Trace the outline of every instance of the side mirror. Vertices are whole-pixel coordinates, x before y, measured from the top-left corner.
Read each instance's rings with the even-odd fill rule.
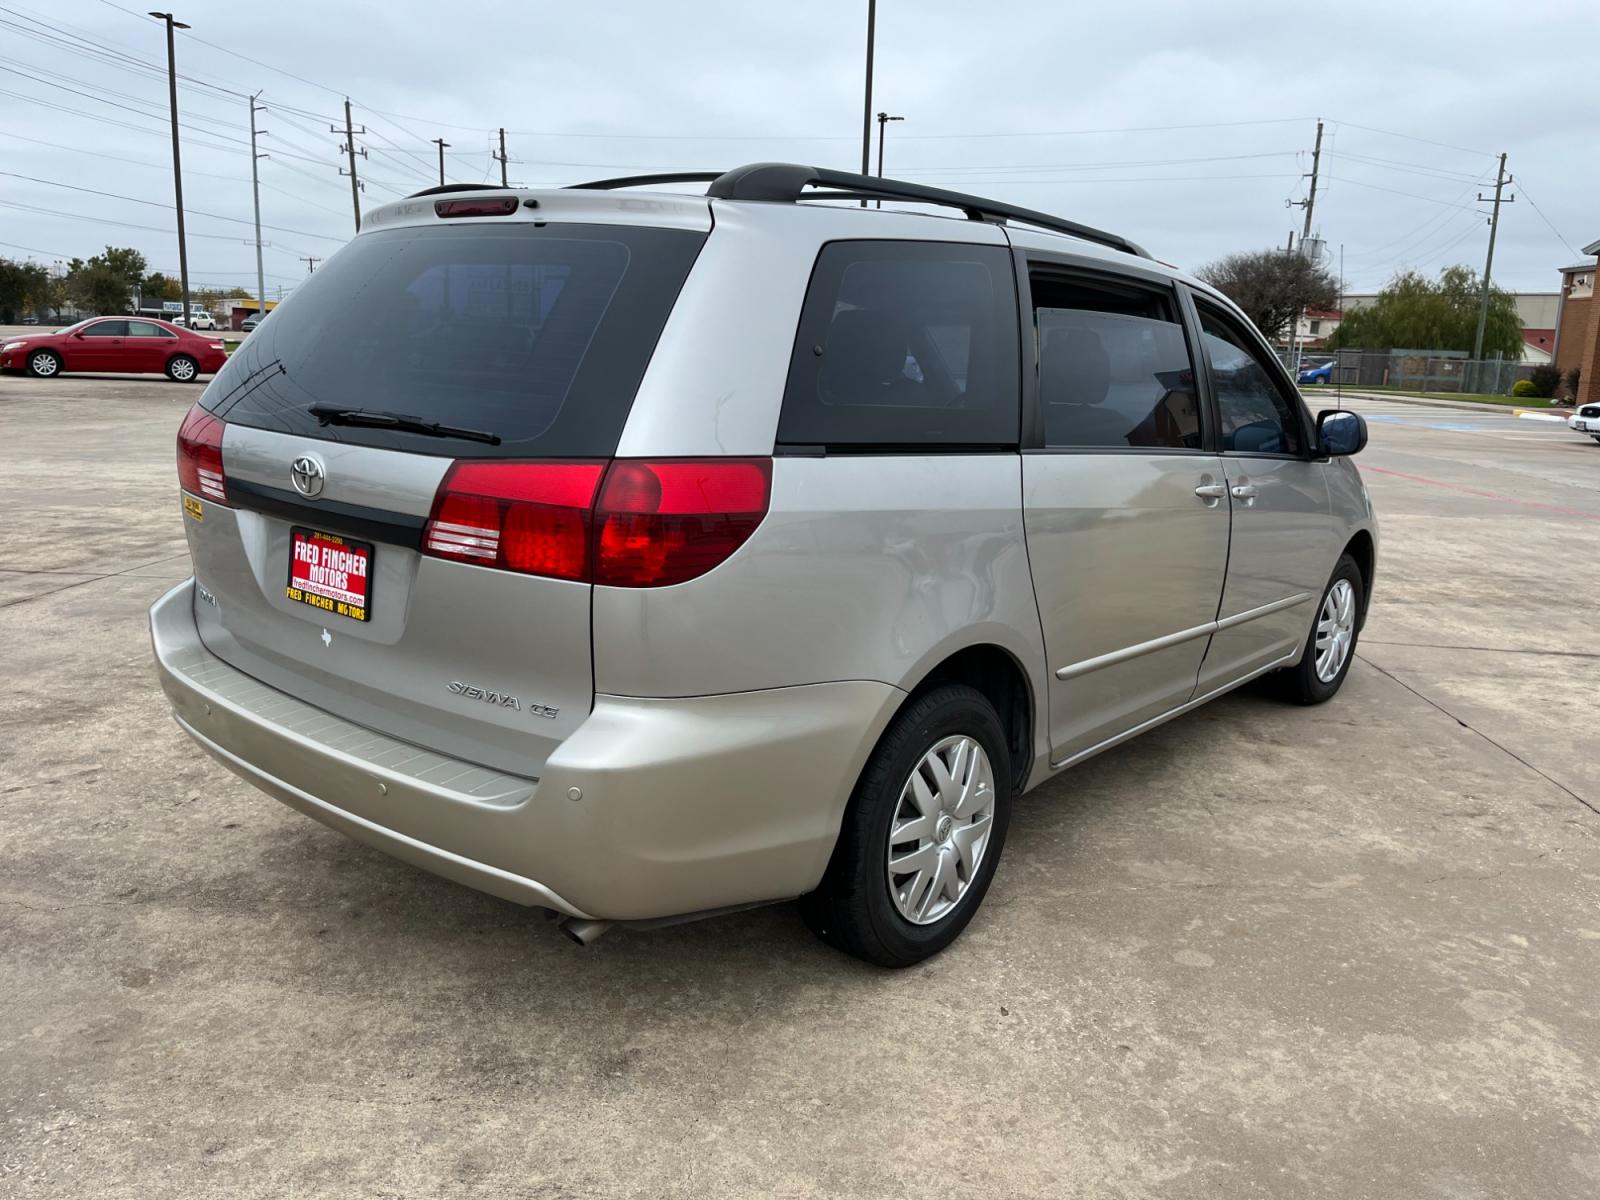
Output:
[[[1358,453],[1367,445],[1368,437],[1367,425],[1363,417],[1347,410],[1323,410],[1318,415],[1316,425],[1319,452],[1321,456],[1334,457],[1350,456]]]

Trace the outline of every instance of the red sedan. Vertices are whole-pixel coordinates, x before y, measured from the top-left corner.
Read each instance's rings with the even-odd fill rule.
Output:
[[[7,337],[0,346],[0,370],[23,370],[45,379],[69,372],[164,373],[176,382],[193,382],[202,374],[216,373],[228,359],[224,342],[157,319],[97,316],[55,332]]]

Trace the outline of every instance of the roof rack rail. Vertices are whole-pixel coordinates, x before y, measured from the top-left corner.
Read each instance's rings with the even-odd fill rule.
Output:
[[[467,191],[503,190],[510,190],[486,183],[480,184],[455,183],[432,186],[411,194],[405,198],[412,199],[443,194]]]
[[[976,196],[903,181],[788,163],[755,163],[722,172],[680,172],[637,175],[570,185],[577,189],[614,189],[670,183],[709,182],[706,196],[719,199],[782,202],[806,200],[898,200],[960,208],[970,220],[1009,221],[1058,232],[1144,258],[1152,257],[1142,246],[1122,236],[1050,214]],[[826,188],[831,190],[807,193],[806,188]]]
[[[795,202],[801,199],[894,199],[959,208],[971,219],[1011,221],[1062,233],[1145,258],[1152,257],[1142,247],[1125,237],[1060,217],[971,195],[904,181],[787,163],[759,163],[733,169],[712,183],[707,194],[715,198]],[[805,196],[804,188],[822,186],[836,191]]]

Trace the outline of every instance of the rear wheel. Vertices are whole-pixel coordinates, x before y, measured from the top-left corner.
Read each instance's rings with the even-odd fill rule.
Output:
[[[983,694],[965,685],[943,685],[913,700],[892,722],[866,764],[844,816],[838,843],[819,889],[801,900],[801,913],[816,935],[839,949],[882,967],[906,967],[941,951],[965,929],[989,888],[1004,844],[1011,804],[1011,766],[999,717]]]
[[[40,350],[31,354],[28,359],[28,370],[34,377],[47,378],[53,377],[61,373],[61,359],[55,352],[47,350]]]
[[[198,378],[199,370],[197,362],[189,356],[180,354],[173,357],[167,363],[166,372],[172,380],[182,383],[193,382]]]
[[[1364,595],[1362,575],[1354,559],[1347,554],[1341,557],[1324,591],[1299,664],[1277,674],[1276,681],[1284,698],[1305,705],[1323,703],[1338,692],[1354,659]]]

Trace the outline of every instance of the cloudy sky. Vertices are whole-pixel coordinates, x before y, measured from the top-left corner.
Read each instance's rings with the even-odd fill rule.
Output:
[[[1596,0],[1410,0],[1300,7],[1240,0],[1122,0],[1113,4],[879,0],[875,106],[907,118],[889,127],[887,173],[1050,210],[1130,235],[1161,258],[1191,268],[1231,251],[1281,245],[1303,216],[1284,202],[1305,198],[1316,119],[1327,122],[1315,222],[1351,292],[1377,288],[1398,269],[1482,264],[1488,232],[1476,194],[1491,189],[1498,151],[1515,177],[1496,252],[1495,278],[1515,290],[1554,290],[1558,271],[1600,234],[1600,102],[1588,57],[1600,33]],[[177,36],[192,283],[254,286],[246,94],[261,91],[262,211],[269,296],[305,277],[305,257],[326,258],[352,233],[349,182],[338,174],[344,96],[353,100],[367,207],[437,182],[437,137],[445,138],[450,181],[498,179],[493,130],[506,126],[512,182],[547,185],[654,169],[718,168],[771,158],[859,168],[866,0],[549,3],[275,3],[193,4],[175,14],[194,28]],[[163,30],[139,5],[121,0],[0,0],[0,254],[46,261],[94,253],[107,243],[139,247],[154,268],[176,273]]]

